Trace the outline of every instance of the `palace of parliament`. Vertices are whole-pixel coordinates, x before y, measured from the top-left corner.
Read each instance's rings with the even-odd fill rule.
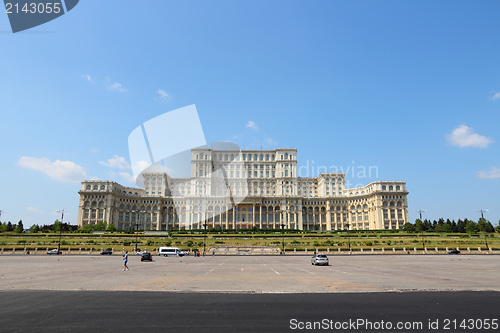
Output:
[[[401,229],[408,220],[408,211],[406,183],[402,181],[377,181],[359,188],[345,188],[345,173],[322,173],[318,177],[308,178],[297,177],[297,150],[280,148],[275,150],[216,150],[209,148],[191,149],[191,177],[179,178],[170,177],[166,172],[146,171],[142,173],[142,189],[126,187],[112,181],[90,180],[81,183],[78,219],[78,225],[95,224],[102,221],[112,224],[120,230],[171,230],[212,228],[231,229],[259,228],[313,230],[323,231],[348,229],[361,230]]]

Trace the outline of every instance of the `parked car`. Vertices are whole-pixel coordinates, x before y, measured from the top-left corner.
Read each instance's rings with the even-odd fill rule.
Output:
[[[135,254],[137,255],[141,255],[141,257],[144,253],[148,253],[147,250],[142,250],[144,251],[139,251]]]
[[[329,265],[329,260],[327,256],[323,254],[316,254],[318,255],[314,255],[311,259],[311,264],[314,265]]]
[[[47,251],[47,254],[50,255],[55,254],[57,255],[62,254],[62,251],[60,251],[57,249],[54,249]]]
[[[153,261],[152,256],[152,254],[148,252],[144,252],[141,256],[141,261]]]
[[[103,251],[99,254],[104,255],[112,255],[112,251],[110,250],[106,250],[104,251]]]
[[[460,251],[456,249],[454,249],[450,251],[449,250],[448,254],[460,254]]]

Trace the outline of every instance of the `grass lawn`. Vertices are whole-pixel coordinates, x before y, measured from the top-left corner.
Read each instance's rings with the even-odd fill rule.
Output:
[[[422,241],[428,249],[438,248],[441,250],[458,247],[462,249],[469,247],[473,249],[486,248],[485,235],[489,247],[495,250],[500,250],[500,233],[492,233],[465,234],[459,233],[424,233],[423,238],[421,233],[387,232],[355,232],[351,231],[349,235],[345,232],[321,233],[301,233],[293,232],[284,234],[284,240],[287,251],[295,249],[298,251],[315,249],[337,251],[338,249],[347,250],[350,244],[353,250],[383,249],[390,250],[394,247],[398,250],[415,248],[422,249]],[[145,235],[140,231],[137,237],[138,241],[137,248],[153,251],[161,246],[175,246],[184,250],[193,249],[203,249],[204,241],[207,249],[213,246],[259,246],[282,247],[283,233],[279,232],[225,234],[227,233],[209,233],[205,235],[201,233],[180,233],[172,232],[169,237],[162,235]],[[136,234],[115,232],[102,234],[63,233],[61,237],[61,247],[65,250],[69,248],[73,250],[106,249],[113,249],[118,252],[124,249],[131,251],[135,248]],[[59,241],[59,233],[38,233],[34,234],[26,233],[18,234],[10,232],[0,234],[0,247],[7,251],[12,248],[33,250],[35,249],[56,248]]]

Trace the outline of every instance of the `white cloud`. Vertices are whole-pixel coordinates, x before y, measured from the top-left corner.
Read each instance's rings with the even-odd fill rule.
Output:
[[[494,167],[494,166],[489,170],[488,171],[484,170],[480,171],[477,173],[477,177],[483,179],[495,179],[500,178],[500,168]]]
[[[32,207],[27,207],[26,209],[31,212],[37,213],[41,213],[42,211],[36,208]]]
[[[451,134],[446,134],[446,140],[452,145],[457,146],[462,148],[466,147],[481,148],[486,148],[494,141],[491,139],[473,132],[473,129],[465,125],[461,125],[455,129]]]
[[[119,172],[119,174],[123,180],[124,180],[129,183],[135,183],[136,181],[135,177],[129,173],[127,172]]]
[[[86,81],[91,82],[92,82],[92,77],[89,75],[82,75],[80,76],[86,80]]]
[[[256,131],[258,130],[258,128],[255,122],[250,120],[246,125],[246,127]]]
[[[106,81],[107,89],[118,92],[123,93],[127,92],[127,88],[126,90],[121,83],[116,82],[112,82],[111,78],[107,77],[106,76]]]
[[[130,169],[130,165],[125,158],[117,155],[114,155],[113,157],[107,160],[107,162],[101,161],[99,163],[106,166],[110,168],[126,169]]]
[[[494,101],[498,99],[500,99],[500,92],[495,93],[492,97],[491,100]]]
[[[266,137],[264,140],[264,142],[268,145],[273,146],[277,146],[277,142],[272,139],[273,138]]]
[[[171,96],[165,91],[161,89],[158,89],[157,94],[158,96],[154,99],[157,101],[167,102],[171,100]]]
[[[88,177],[83,167],[71,161],[65,161],[57,160],[53,162],[46,158],[38,158],[23,156],[17,161],[17,165],[27,168],[43,172],[52,179],[63,182],[80,182]]]

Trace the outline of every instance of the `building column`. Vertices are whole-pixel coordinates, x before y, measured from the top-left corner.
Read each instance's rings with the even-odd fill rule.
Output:
[[[326,214],[326,229],[327,231],[331,231],[332,229],[331,218],[331,214],[330,209],[327,209]],[[328,205],[327,208],[329,208]]]
[[[252,207],[252,228],[255,227],[255,204],[253,204]]]
[[[302,209],[299,209],[298,211],[296,224],[297,224],[299,230],[304,230],[303,228],[302,213]],[[300,208],[302,207],[297,207]]]
[[[236,209],[235,208],[237,207],[233,207],[232,211],[233,223],[233,229],[237,230],[236,229],[236,212],[235,214]]]
[[[262,229],[262,205],[260,205],[259,208],[259,228]]]

